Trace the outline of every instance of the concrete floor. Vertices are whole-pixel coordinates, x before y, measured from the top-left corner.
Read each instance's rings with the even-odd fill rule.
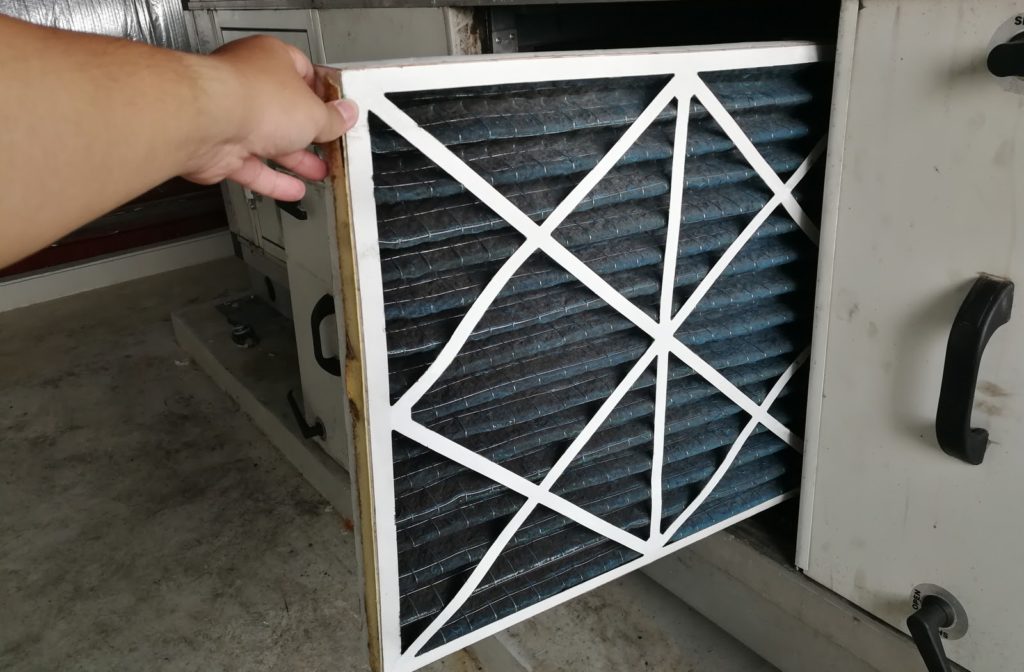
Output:
[[[365,670],[352,527],[309,487],[240,410],[176,347],[168,318],[172,310],[240,290],[246,282],[240,265],[232,260],[199,266],[0,315],[0,670]],[[535,672],[574,670],[766,671],[773,669],[718,629],[641,577],[629,577],[513,628],[508,637]],[[477,669],[465,659],[446,663],[444,670]]]

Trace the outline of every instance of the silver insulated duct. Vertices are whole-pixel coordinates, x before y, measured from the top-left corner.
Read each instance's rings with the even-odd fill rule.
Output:
[[[37,0],[0,0],[0,13],[42,25],[81,32],[93,33],[126,38],[165,47],[183,50],[189,50],[189,43],[185,27],[183,7],[180,0],[55,0],[44,2]]]

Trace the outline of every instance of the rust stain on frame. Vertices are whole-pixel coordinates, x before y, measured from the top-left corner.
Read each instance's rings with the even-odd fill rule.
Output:
[[[375,524],[371,476],[372,458],[369,448],[365,382],[363,371],[363,337],[360,319],[358,278],[343,143],[343,139],[322,145],[330,170],[339,260],[339,271],[343,308],[343,330],[345,341],[345,380],[353,437],[353,484],[356,495],[354,504],[358,528],[357,541],[357,555],[361,558],[364,587],[363,597],[368,633],[369,662],[373,672],[381,672],[383,664],[380,634],[379,607],[379,579],[376,570]],[[332,68],[316,67],[315,92],[325,101],[336,100],[342,97],[339,71]]]

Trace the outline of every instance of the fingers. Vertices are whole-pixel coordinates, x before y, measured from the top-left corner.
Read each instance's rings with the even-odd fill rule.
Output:
[[[344,99],[324,103],[324,118],[320,129],[313,140],[318,143],[330,142],[336,139],[351,128],[356,122],[359,114],[357,105],[351,100]]]
[[[328,167],[324,161],[308,150],[301,150],[272,158],[279,165],[308,180],[317,181],[324,179],[328,173]]]
[[[355,103],[347,100],[324,103],[314,91],[315,78],[314,67],[302,51],[271,37],[255,36],[231,43],[217,50],[215,56],[228,67],[217,70],[237,78],[245,95],[232,97],[234,123],[224,125],[230,132],[224,141],[201,153],[186,172],[214,180],[225,178],[233,180],[259,193],[280,199],[300,199],[306,191],[302,179],[317,181],[324,179],[328,173],[327,165],[304,148],[312,141],[319,143],[334,141],[356,124],[360,113]],[[294,175],[279,173],[258,160],[256,156],[272,159]],[[238,169],[231,171],[241,156],[248,156]]]
[[[240,168],[226,177],[253,191],[278,200],[287,201],[298,201],[305,195],[305,184],[298,178],[278,172],[270,168],[257,158],[250,156],[245,160]]]
[[[312,64],[308,57],[300,50],[292,45],[285,44],[291,57],[296,70],[308,86],[312,87],[314,83],[314,69]]]
[[[333,141],[350,129],[356,122],[358,118],[358,108],[354,102],[345,99],[328,102],[324,106],[323,122],[313,141],[319,143]],[[286,45],[292,58],[296,70],[310,88],[314,89],[314,68],[309,59],[298,49],[291,45]],[[322,179],[326,172],[322,176],[308,179]]]
[[[354,102],[347,100],[337,100],[326,104],[323,124],[313,140],[318,143],[328,142],[338,138],[355,124],[358,118],[358,108]],[[302,51],[292,45],[286,45],[296,70],[308,86],[313,90],[315,77],[313,64]]]
[[[324,104],[324,118],[321,127],[314,138],[314,142],[321,143],[335,140],[352,127],[358,119],[358,108],[354,102],[346,100],[338,100]],[[286,45],[292,58],[295,69],[309,87],[314,89],[314,67],[306,55],[297,48],[291,45]],[[323,176],[311,179],[322,179]]]

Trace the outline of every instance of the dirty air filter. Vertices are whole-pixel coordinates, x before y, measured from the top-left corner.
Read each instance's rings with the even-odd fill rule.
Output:
[[[342,195],[342,267],[355,263],[345,282],[349,339],[356,436],[371,634],[383,670],[411,670],[791,496],[798,485],[817,236],[831,69],[815,46],[792,44],[356,68],[340,73],[341,89],[361,104],[365,116],[346,141],[347,203]]]

